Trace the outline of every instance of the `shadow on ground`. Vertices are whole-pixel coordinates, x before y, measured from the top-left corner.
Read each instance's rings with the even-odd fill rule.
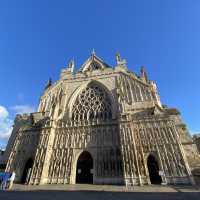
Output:
[[[68,200],[66,199],[73,200],[125,200],[200,200],[200,192],[150,192],[116,192],[94,191],[60,191],[46,190],[44,191],[37,190],[33,191],[0,191],[0,200],[54,200]]]

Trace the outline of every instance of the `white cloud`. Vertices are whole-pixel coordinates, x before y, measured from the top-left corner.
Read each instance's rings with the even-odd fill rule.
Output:
[[[0,139],[7,140],[10,136],[12,132],[12,125],[8,124],[7,126],[8,127],[4,129],[0,129]]]
[[[8,116],[8,112],[6,108],[0,105],[0,120],[3,120],[7,118]]]
[[[11,106],[11,110],[15,111],[18,115],[19,114],[30,113],[35,112],[35,108],[29,105],[16,105],[12,107]]]
[[[13,127],[11,126],[14,124],[14,120],[12,118],[9,114],[8,110],[4,106],[0,105],[0,147],[3,146],[5,147],[8,140],[12,132]],[[29,113],[36,111],[35,110],[32,106],[26,105],[16,105],[10,108],[13,112],[14,110],[14,114],[18,114]]]
[[[198,134],[200,134],[200,131],[193,130],[189,130],[189,132],[192,136]]]
[[[13,120],[9,118],[9,113],[6,108],[0,105],[0,140],[7,140],[9,137],[12,131],[12,128]]]

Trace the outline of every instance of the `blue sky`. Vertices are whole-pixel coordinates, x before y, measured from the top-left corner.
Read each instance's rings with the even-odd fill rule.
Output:
[[[187,124],[189,129],[192,133],[200,132],[200,108],[199,104],[200,100],[200,58],[199,54],[200,50],[200,0],[194,0],[190,1],[182,0],[98,0],[75,0],[71,1],[61,0],[54,1],[46,0],[9,0],[11,1],[0,1],[0,147],[5,145],[11,129],[10,128],[16,113],[30,112],[37,109],[39,97],[42,93],[43,89],[48,78],[52,77],[53,81],[57,80],[61,71],[71,58],[74,58],[77,68],[87,59],[94,47],[97,55],[110,65],[115,65],[115,54],[119,51],[122,57],[127,59],[129,70],[139,73],[140,66],[144,65],[151,79],[156,81],[161,98],[162,103],[166,104],[170,107],[177,107],[182,113],[182,117]]]

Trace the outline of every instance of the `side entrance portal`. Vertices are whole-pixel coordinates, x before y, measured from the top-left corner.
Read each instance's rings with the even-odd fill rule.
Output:
[[[93,159],[90,153],[86,151],[85,151],[83,152],[82,152],[77,161],[76,174],[76,183],[80,183],[84,184],[82,183],[92,184],[93,182]]]
[[[28,182],[30,178],[31,172],[33,165],[33,161],[31,157],[30,159],[28,159],[25,165],[21,179],[21,183],[28,183]]]
[[[158,163],[154,156],[150,155],[149,156],[147,162],[148,169],[151,183],[154,184],[161,184],[162,180],[160,175],[159,174],[159,168]]]

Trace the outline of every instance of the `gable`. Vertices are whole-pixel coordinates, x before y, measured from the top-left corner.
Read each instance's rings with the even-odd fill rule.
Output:
[[[107,64],[93,53],[86,61],[81,67],[79,71],[82,72],[91,71],[98,70],[102,70],[106,68],[107,68],[111,67]]]

